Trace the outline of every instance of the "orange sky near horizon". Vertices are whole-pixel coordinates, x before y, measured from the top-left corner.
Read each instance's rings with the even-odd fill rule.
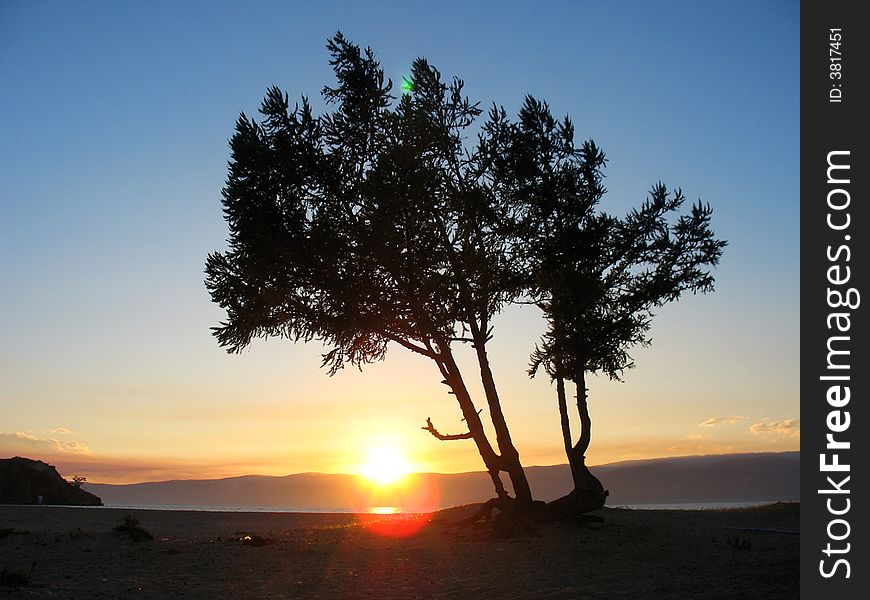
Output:
[[[385,360],[362,370],[347,369],[330,378],[319,367],[320,347],[272,340],[258,342],[240,355],[220,355],[210,383],[211,397],[192,389],[181,368],[176,381],[164,376],[159,383],[141,382],[141,388],[108,376],[97,384],[82,381],[61,390],[71,401],[53,408],[51,428],[0,433],[0,456],[22,455],[55,464],[64,476],[83,475],[93,482],[128,483],[174,479],[203,479],[255,474],[279,476],[302,472],[359,473],[371,448],[386,444],[397,447],[415,472],[461,472],[483,470],[482,462],[471,440],[442,442],[420,429],[428,416],[444,432],[460,432],[464,426],[455,400],[440,383],[436,368],[426,360],[393,344]],[[668,328],[654,326],[654,346],[635,352],[638,366],[627,373],[625,384],[591,376],[589,398],[593,421],[593,441],[587,456],[590,465],[633,459],[720,453],[799,450],[800,421],[789,408],[798,390],[775,387],[768,377],[774,362],[744,370],[745,398],[731,399],[726,374],[703,358],[723,343],[712,336],[715,322],[696,321],[689,341],[671,320],[702,310],[704,298],[690,298],[666,309],[660,318]],[[528,379],[524,372],[528,354],[516,349],[533,344],[535,327],[544,327],[534,308],[513,308],[495,322],[491,359],[509,426],[524,465],[564,464],[555,391],[546,378]],[[471,352],[464,352],[463,371],[479,407],[485,406]],[[102,386],[102,393],[126,394],[127,402],[105,405],[89,404],[86,397]],[[34,411],[33,419],[43,419],[42,411]],[[580,432],[575,418],[572,431]]]

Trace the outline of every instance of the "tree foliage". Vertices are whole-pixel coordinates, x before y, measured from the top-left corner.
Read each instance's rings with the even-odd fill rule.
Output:
[[[314,117],[307,99],[291,107],[286,93],[271,87],[261,107],[262,123],[243,115],[237,121],[227,184],[223,191],[225,215],[230,229],[229,250],[208,256],[206,286],[228,317],[215,331],[220,344],[236,353],[257,337],[283,337],[297,341],[322,340],[333,347],[323,362],[333,372],[348,363],[360,365],[383,358],[389,340],[428,354],[436,352],[426,344],[459,336],[462,325],[496,313],[519,292],[513,283],[502,279],[510,261],[502,240],[491,229],[496,216],[492,194],[478,178],[479,158],[464,151],[463,134],[481,110],[462,95],[462,80],[442,83],[439,72],[421,58],[413,63],[414,94],[403,95],[392,109],[391,87],[369,49],[362,51],[338,34],[328,42],[338,85],[324,88],[323,95],[336,110]]]
[[[620,218],[602,211],[599,205],[606,192],[603,182],[604,154],[591,139],[575,147],[573,123],[567,117],[557,122],[547,104],[528,96],[515,123],[500,119],[497,175],[505,193],[516,199],[517,234],[525,240],[524,258],[530,296],[544,311],[550,326],[541,344],[532,356],[530,374],[544,366],[551,376],[573,374],[578,367],[619,380],[623,371],[633,366],[629,349],[650,343],[647,335],[654,309],[679,298],[684,291],[705,293],[713,290],[714,279],[710,270],[718,261],[726,242],[717,239],[710,227],[711,207],[698,202],[685,214],[678,214],[686,199],[680,189],[670,193],[663,183],[656,184],[641,207]]]

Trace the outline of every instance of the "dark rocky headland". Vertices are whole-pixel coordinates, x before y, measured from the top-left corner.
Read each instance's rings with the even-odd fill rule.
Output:
[[[99,497],[72,484],[59,475],[55,467],[44,462],[20,457],[0,459],[0,504],[36,504],[55,505],[100,506],[104,503]]]

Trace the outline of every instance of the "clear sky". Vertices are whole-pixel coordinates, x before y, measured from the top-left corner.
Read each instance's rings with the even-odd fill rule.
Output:
[[[589,464],[637,458],[740,451],[793,450],[799,447],[799,9],[797,2],[281,2],[34,2],[15,0],[0,3],[0,395],[0,457],[22,455],[51,461],[64,475],[83,474],[91,481],[124,482],[174,478],[356,471],[371,446],[391,442],[421,471],[475,471],[483,466],[471,441],[440,443],[420,428],[429,416],[442,431],[462,431],[459,410],[431,363],[398,347],[363,373],[348,369],[332,378],[318,368],[322,347],[268,340],[232,357],[220,349],[208,330],[223,317],[202,285],[206,253],[224,247],[227,233],[219,204],[234,122],[240,110],[254,115],[267,87],[276,84],[292,96],[308,95],[320,109],[320,89],[332,81],[325,41],[335,30],[375,50],[388,76],[398,82],[416,56],[424,56],[447,76],[462,76],[471,98],[515,112],[527,92],[547,100],[557,115],[570,114],[580,139],[593,138],[608,155],[606,208],[619,214],[640,203],[658,179],[714,206],[713,227],[730,244],[717,271],[717,292],[684,299],[661,310],[652,327],[653,347],[635,352],[637,366],[621,385],[592,377],[589,402],[595,424]],[[534,308],[510,309],[496,323],[491,357],[509,424],[525,465],[564,463],[554,391],[544,377],[528,382],[524,368],[543,324]]]

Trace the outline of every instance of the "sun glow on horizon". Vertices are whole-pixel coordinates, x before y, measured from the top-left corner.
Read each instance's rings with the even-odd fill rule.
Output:
[[[395,446],[384,445],[372,448],[369,452],[366,463],[360,469],[360,474],[378,485],[387,485],[395,483],[411,471],[410,464]]]

